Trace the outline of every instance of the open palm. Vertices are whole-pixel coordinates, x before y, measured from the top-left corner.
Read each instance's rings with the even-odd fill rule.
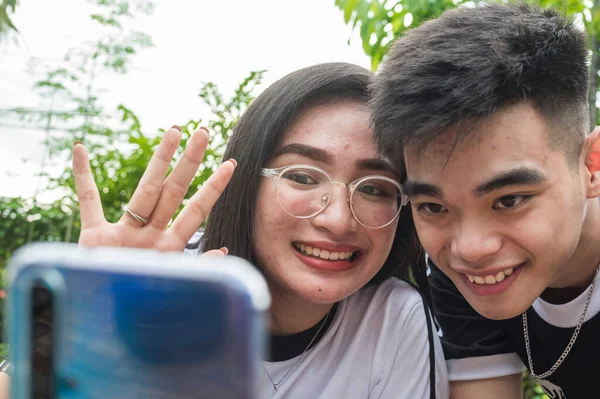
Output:
[[[168,168],[181,140],[181,130],[175,126],[166,132],[144,173],[127,207],[131,212],[148,221],[148,223],[138,220],[126,211],[117,223],[110,223],[105,219],[98,189],[91,172],[88,152],[81,143],[75,145],[73,152],[73,168],[76,190],[79,201],[82,228],[78,244],[87,247],[108,246],[150,248],[166,251],[182,251],[189,240],[197,230],[229,182],[236,166],[235,160],[229,160],[220,165],[210,178],[198,190],[187,203],[174,221],[169,225],[175,213],[181,204],[201,163],[208,144],[208,131],[203,128],[198,129],[190,140],[181,158],[167,178]]]

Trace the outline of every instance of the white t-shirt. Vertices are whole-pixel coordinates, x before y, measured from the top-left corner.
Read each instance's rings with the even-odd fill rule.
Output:
[[[276,392],[264,369],[260,374],[258,398],[305,399],[389,399],[424,399],[430,396],[429,377],[430,367],[427,322],[421,297],[410,284],[395,278],[390,278],[379,285],[362,289],[355,294],[340,302],[334,319],[328,330],[315,346],[308,351],[279,385]],[[438,336],[434,333],[435,352],[436,398],[444,399],[449,398],[448,377],[441,345]],[[299,358],[298,357],[280,362],[262,362],[273,381],[278,383]]]

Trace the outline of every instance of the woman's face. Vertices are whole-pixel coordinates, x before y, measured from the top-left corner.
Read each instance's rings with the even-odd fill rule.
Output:
[[[352,294],[361,288],[378,272],[388,256],[396,229],[397,219],[388,226],[378,229],[369,229],[359,224],[353,216],[347,199],[350,191],[346,188],[334,188],[332,200],[324,211],[311,218],[300,219],[289,215],[283,211],[277,200],[273,178],[262,177],[259,189],[254,230],[254,250],[259,264],[266,276],[272,293],[280,297],[320,304],[334,303]],[[326,171],[334,180],[348,184],[364,176],[379,175],[396,178],[389,164],[378,157],[374,148],[369,121],[370,114],[365,104],[355,100],[345,100],[334,103],[320,105],[304,110],[289,128],[266,168],[277,168],[296,164],[313,165]],[[320,250],[320,256],[308,255],[307,247]],[[323,249],[330,255],[323,260]]]

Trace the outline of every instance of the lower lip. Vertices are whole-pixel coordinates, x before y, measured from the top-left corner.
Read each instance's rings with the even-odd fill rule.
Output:
[[[322,270],[333,271],[342,271],[347,270],[353,267],[356,260],[352,261],[340,260],[328,260],[316,258],[311,256],[305,255],[301,253],[292,246],[292,249],[297,257],[304,263],[314,268]]]
[[[475,294],[482,296],[487,296],[500,295],[504,293],[511,285],[516,279],[522,268],[524,264],[522,264],[513,269],[513,273],[505,278],[502,282],[493,284],[477,284],[470,281],[466,275],[462,274],[461,275],[467,287],[471,289]]]

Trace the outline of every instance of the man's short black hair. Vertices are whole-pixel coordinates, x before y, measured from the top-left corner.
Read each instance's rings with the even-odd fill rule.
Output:
[[[373,120],[375,135],[379,148],[393,160],[400,161],[405,146],[421,149],[449,128],[456,128],[457,140],[476,131],[478,123],[508,105],[528,101],[548,121],[551,142],[554,147],[563,149],[570,160],[578,159],[585,134],[589,132],[588,89],[589,74],[586,35],[571,22],[555,11],[519,4],[500,4],[491,3],[444,12],[442,16],[413,29],[395,42],[373,85]]]

